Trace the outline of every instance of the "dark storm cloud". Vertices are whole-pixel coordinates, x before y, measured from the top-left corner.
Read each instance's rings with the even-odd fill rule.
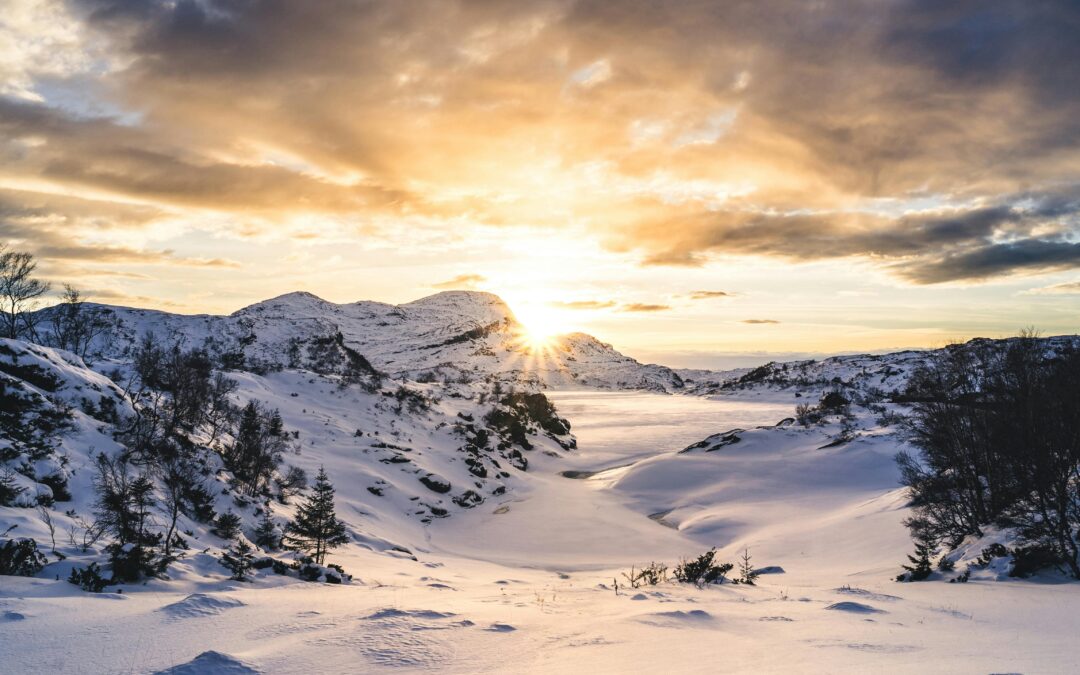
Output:
[[[660,221],[643,224],[635,236],[661,246],[671,238],[667,233],[676,229],[680,235],[672,247],[661,250],[645,261],[654,264],[701,265],[700,253],[708,251],[732,255],[773,255],[801,261],[857,256],[867,256],[885,261],[902,279],[923,284],[962,280],[976,280],[1017,272],[1049,271],[1076,266],[1075,247],[1068,238],[1075,230],[1080,201],[1071,195],[1074,185],[1062,191],[1042,194],[1026,193],[1004,196],[1002,204],[891,217],[878,214],[836,213],[781,215],[750,212],[693,212],[673,222]]]
[[[1047,103],[1066,100],[1080,101],[1080,92],[1074,86],[1080,74],[1080,42],[1077,38],[1079,8],[1075,1],[1007,0],[990,3],[968,0],[957,2],[936,2],[932,0],[906,0],[897,4],[883,41],[886,54],[898,61],[917,64],[933,71],[959,85],[975,87],[993,87],[1004,80],[1017,79]]]
[[[1063,270],[1080,266],[1080,244],[1066,241],[1047,241],[1035,239],[1026,239],[1013,242],[987,245],[917,262],[900,269],[901,275],[917,283],[937,283],[945,281],[983,279],[1014,272]]]

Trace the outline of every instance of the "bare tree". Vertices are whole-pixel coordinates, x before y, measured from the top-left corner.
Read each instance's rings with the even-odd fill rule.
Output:
[[[31,253],[8,250],[8,246],[0,244],[0,309],[0,327],[7,338],[17,339],[21,331],[31,338],[34,338],[34,318],[31,314],[36,307],[36,299],[48,292],[50,285],[32,276],[37,267],[37,263]]]
[[[39,505],[38,508],[39,515],[49,531],[51,542],[51,550],[53,554],[57,553],[56,548],[55,527],[48,509],[44,505]]]
[[[106,311],[99,307],[86,305],[86,298],[80,291],[69,284],[65,284],[62,303],[51,310],[51,342],[54,346],[74,352],[85,359],[95,339],[110,332],[114,325]]]
[[[197,470],[193,464],[180,458],[170,458],[162,463],[160,470],[160,477],[163,490],[163,501],[158,506],[168,519],[168,528],[164,538],[164,556],[171,556],[179,518],[184,510],[186,497],[191,486],[197,483],[199,479]]]
[[[1027,330],[1014,340],[964,345],[937,355],[923,371],[914,374],[910,388],[915,403],[909,425],[910,440],[919,453],[898,455],[903,484],[907,486],[915,509],[907,524],[920,546],[942,543],[952,549],[968,535],[980,536],[987,525],[1015,527],[1023,545],[1015,549],[1013,574],[1022,575],[1046,564],[1060,564],[1080,580],[1080,547],[1075,534],[1080,528],[1080,397],[1080,351],[1072,347],[1052,347]]]
[[[213,447],[223,432],[231,428],[237,415],[237,408],[230,402],[230,397],[237,389],[238,385],[236,381],[225,376],[220,372],[215,372],[210,385],[209,400],[205,410],[204,416],[208,431],[207,445]]]

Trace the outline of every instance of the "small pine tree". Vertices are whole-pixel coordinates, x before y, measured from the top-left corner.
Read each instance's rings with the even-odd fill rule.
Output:
[[[79,586],[82,590],[90,592],[98,593],[102,592],[108,583],[100,574],[100,568],[96,562],[92,562],[88,567],[82,569],[76,568],[72,569],[68,579],[69,583]]]
[[[715,564],[714,561],[716,552],[714,547],[693,560],[684,560],[674,568],[673,573],[676,580],[681,583],[692,583],[700,587],[714,583],[722,583],[733,567],[732,563]]]
[[[5,467],[0,472],[0,506],[12,506],[19,495],[25,491],[25,488],[18,485],[13,471]]]
[[[242,522],[240,517],[231,510],[220,515],[214,522],[214,526],[211,531],[221,538],[230,540],[236,538],[240,531]]]
[[[245,539],[241,538],[233,542],[232,546],[224,551],[220,559],[220,563],[232,572],[231,579],[238,581],[247,581],[247,575],[253,567],[255,558],[254,554],[255,550]]]
[[[289,548],[311,553],[315,563],[322,565],[329,549],[338,547],[348,541],[346,534],[344,523],[337,519],[334,507],[334,489],[324,469],[320,467],[312,493],[304,502],[298,506],[296,519],[286,526],[285,545]]]
[[[271,510],[268,502],[264,507],[261,519],[254,532],[255,540],[256,545],[271,551],[276,550],[280,544],[280,539],[277,527],[272,517]]]
[[[754,585],[754,581],[760,574],[754,567],[751,562],[752,559],[747,548],[744,552],[739,564],[740,572],[740,582],[749,585]]]
[[[906,576],[906,580],[911,581],[921,581],[926,579],[932,574],[932,564],[930,559],[934,546],[934,542],[924,534],[917,534],[915,538],[915,554],[907,556],[911,564],[904,564],[903,567],[909,573],[906,575],[901,575],[901,579]]]

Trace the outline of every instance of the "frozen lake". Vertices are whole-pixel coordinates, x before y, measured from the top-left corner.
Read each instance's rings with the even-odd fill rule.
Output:
[[[555,403],[560,415],[570,420],[579,448],[573,460],[597,467],[621,460],[627,461],[663,452],[677,451],[710,435],[733,428],[752,428],[759,425],[772,425],[794,413],[794,405],[788,401],[740,400],[736,398],[711,399],[702,397],[619,391],[553,390],[544,393]]]
[[[624,497],[603,487],[601,482],[569,479],[565,473],[585,473],[625,465],[642,458],[677,451],[712,434],[737,427],[746,428],[773,424],[794,412],[790,402],[707,398],[622,391],[545,391],[561,415],[570,420],[579,448],[558,458],[530,454],[529,482],[492,506],[477,510],[469,518],[451,519],[430,530],[431,542],[443,551],[514,565],[540,566],[555,569],[577,569],[631,562],[662,554],[675,557],[698,545],[672,530],[647,519],[648,512],[629,508]]]

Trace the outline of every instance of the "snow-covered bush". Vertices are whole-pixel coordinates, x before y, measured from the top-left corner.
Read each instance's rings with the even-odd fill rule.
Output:
[[[352,579],[352,575],[346,573],[340,565],[334,564],[322,565],[315,563],[309,556],[303,556],[291,566],[297,573],[298,578],[305,581],[314,582],[321,582],[333,584],[349,583]]]
[[[727,573],[733,569],[734,565],[730,563],[715,564],[716,549],[713,548],[692,560],[683,560],[673,569],[673,576],[681,583],[692,583],[700,587],[711,583],[722,583],[726,577]]]
[[[96,562],[92,562],[88,567],[80,569],[76,567],[72,569],[68,581],[85,591],[98,593],[105,589],[108,582],[101,576],[99,567]]]
[[[41,571],[46,563],[46,557],[38,551],[37,544],[33,539],[25,538],[11,538],[3,541],[0,545],[0,575],[19,576],[33,576]]]
[[[667,580],[668,567],[663,563],[653,562],[639,569],[632,567],[629,573],[624,572],[623,576],[630,583],[631,587],[635,589],[645,585],[654,586]]]

